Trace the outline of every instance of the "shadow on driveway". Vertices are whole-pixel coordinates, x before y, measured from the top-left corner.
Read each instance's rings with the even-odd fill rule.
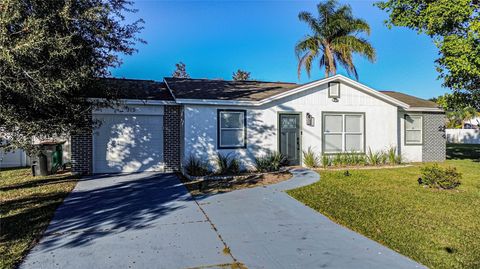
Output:
[[[157,219],[183,207],[185,207],[177,202],[191,199],[184,187],[179,184],[175,174],[160,175],[152,173],[141,173],[128,175],[106,176],[98,176],[83,180],[79,183],[77,188],[66,198],[64,203],[59,207],[44,236],[57,235],[69,233],[73,235],[68,242],[64,242],[60,245],[56,244],[56,240],[49,240],[48,248],[53,249],[57,247],[62,247],[66,244],[70,247],[81,245],[86,243],[84,234],[79,232],[86,232],[100,236],[104,236],[111,232],[147,228],[153,225]]]
[[[44,236],[28,255],[20,268],[163,268],[184,268],[208,266],[233,263],[232,256],[223,254],[225,246],[207,219],[186,189],[174,174],[137,173],[139,174],[97,176],[79,181],[75,189],[58,209]]]

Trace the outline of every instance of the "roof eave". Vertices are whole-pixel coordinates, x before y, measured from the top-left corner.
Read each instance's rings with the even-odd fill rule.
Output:
[[[409,108],[405,108],[402,110],[409,112],[444,112],[442,113],[446,112],[444,110],[440,108],[428,107],[407,107]]]
[[[123,104],[128,105],[174,105],[178,104],[175,101],[171,100],[161,100],[143,99],[119,99],[115,100],[118,101]],[[88,98],[89,100],[96,101],[107,100],[104,98]]]
[[[179,104],[203,105],[216,105],[237,106],[256,106],[260,105],[258,101],[252,101],[230,100],[224,100],[202,99],[191,99],[179,98],[175,101]]]

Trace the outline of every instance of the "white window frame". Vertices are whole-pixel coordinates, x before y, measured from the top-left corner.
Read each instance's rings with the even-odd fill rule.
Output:
[[[423,115],[415,114],[405,114],[404,117],[404,141],[405,145],[423,145]],[[420,120],[420,130],[407,130],[407,117],[408,117],[414,120],[416,118]],[[407,141],[407,132],[409,131],[420,131],[420,141],[408,142]]]
[[[246,118],[246,110],[232,110],[222,109],[217,111],[218,121],[217,119],[218,129],[218,134],[217,132],[218,139],[218,143],[217,145],[219,149],[229,149],[246,148],[247,143],[246,126],[247,125]],[[242,115],[243,123],[243,127],[241,128],[230,128],[222,127],[221,122],[222,118],[222,114],[226,114],[224,113],[233,114],[240,114]],[[222,131],[227,131],[229,130],[242,131],[243,137],[243,143],[234,145],[232,144],[223,144],[222,141]]]
[[[354,153],[365,153],[365,134],[366,130],[365,119],[365,113],[347,112],[324,112],[322,116],[322,149],[323,153],[327,154],[331,154],[351,152],[346,150],[346,136],[350,134],[361,135],[362,137],[361,142],[362,140],[361,146],[362,150]],[[342,151],[325,151],[325,134],[338,134],[342,135]],[[342,132],[325,132],[325,116],[342,116]],[[362,121],[361,128],[361,132],[346,132],[346,116],[361,116]]]

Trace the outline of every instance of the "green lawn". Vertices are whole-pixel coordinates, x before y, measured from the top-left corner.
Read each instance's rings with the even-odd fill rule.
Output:
[[[345,176],[343,171],[320,171],[321,180],[309,186],[289,191],[290,195],[325,215],[336,222],[371,238],[431,268],[480,268],[480,162],[468,159],[462,160],[449,160],[442,164],[454,166],[464,175],[460,187],[452,191],[442,191],[422,187],[417,182],[420,172],[420,166],[390,169],[364,170],[350,170],[351,176]]]
[[[21,260],[26,253],[36,242],[41,236],[53,216],[55,210],[76,184],[76,180],[68,174],[45,177],[32,177],[30,174],[30,169],[21,168],[21,169],[0,170],[0,268],[14,268]]]

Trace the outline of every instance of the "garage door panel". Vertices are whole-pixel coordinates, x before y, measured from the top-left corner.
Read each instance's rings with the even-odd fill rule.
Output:
[[[163,171],[163,116],[157,115],[153,116],[133,115],[99,115],[95,118],[102,121],[102,125],[95,131],[94,138],[94,173],[100,173],[125,172],[152,171]]]

